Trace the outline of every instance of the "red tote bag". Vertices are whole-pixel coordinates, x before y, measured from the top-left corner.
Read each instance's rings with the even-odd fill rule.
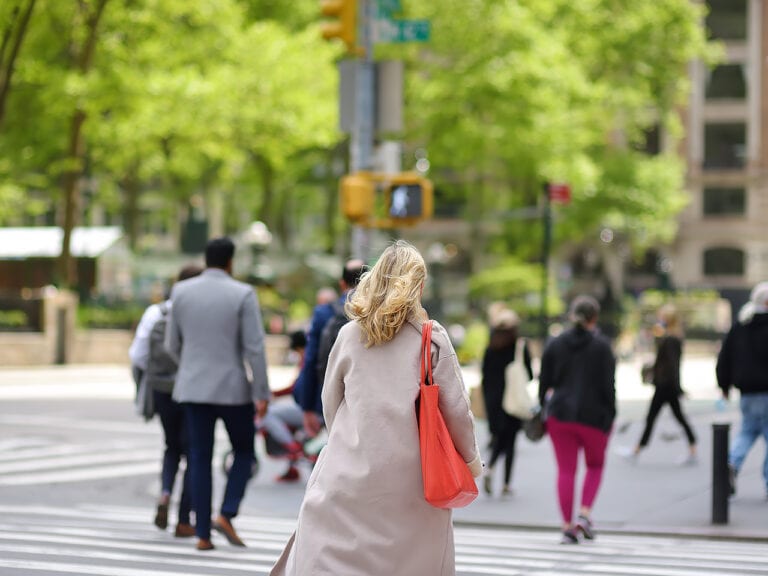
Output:
[[[439,387],[432,379],[431,344],[432,322],[428,321],[423,325],[422,338],[420,391],[418,413],[422,472],[425,498],[431,505],[441,508],[459,508],[469,504],[478,496],[478,490],[467,464],[456,449],[439,408]]]

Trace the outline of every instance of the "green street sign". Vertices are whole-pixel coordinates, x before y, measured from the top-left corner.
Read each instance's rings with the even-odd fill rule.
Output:
[[[400,0],[378,0],[378,13],[380,16],[384,16],[388,17],[394,14],[400,13],[402,10],[402,8]]]
[[[376,33],[374,41],[378,43],[395,43],[418,42],[427,42],[430,37],[430,20],[402,20],[380,19],[376,21]]]

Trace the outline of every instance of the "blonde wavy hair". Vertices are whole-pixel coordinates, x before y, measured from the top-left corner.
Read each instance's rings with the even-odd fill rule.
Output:
[[[427,274],[426,266],[423,258],[416,248],[401,239],[386,248],[372,269],[363,274],[359,283],[345,305],[346,314],[352,320],[357,321],[364,334],[366,348],[391,341],[411,314],[424,321],[427,317],[421,305],[421,293]]]

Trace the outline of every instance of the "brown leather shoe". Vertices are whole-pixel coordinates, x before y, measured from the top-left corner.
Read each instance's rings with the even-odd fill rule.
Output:
[[[246,545],[239,537],[231,523],[226,517],[220,515],[213,523],[212,527],[226,538],[231,545],[241,547],[245,547]]]
[[[191,524],[185,523],[179,523],[176,527],[174,535],[175,537],[184,538],[191,537],[195,536],[195,528]]]
[[[156,515],[154,521],[154,523],[159,529],[164,530],[167,528],[168,522],[168,503],[160,503],[157,507]]]
[[[211,541],[206,539],[199,539],[197,543],[196,548],[198,551],[205,551],[212,550],[215,548]]]

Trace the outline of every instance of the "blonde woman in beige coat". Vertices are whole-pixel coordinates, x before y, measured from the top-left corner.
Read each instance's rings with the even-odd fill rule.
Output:
[[[274,576],[447,576],[456,574],[451,510],[434,508],[424,500],[415,402],[419,392],[419,361],[422,323],[428,319],[420,301],[426,276],[425,262],[415,247],[399,240],[385,250],[376,265],[363,278],[345,306],[351,320],[341,330],[330,356],[322,394],[324,416],[330,437],[309,479],[295,532],[270,575]],[[457,449],[477,478],[482,468],[475,437],[473,417],[456,355],[444,328],[434,323],[432,357],[435,382],[440,385],[440,407]]]

